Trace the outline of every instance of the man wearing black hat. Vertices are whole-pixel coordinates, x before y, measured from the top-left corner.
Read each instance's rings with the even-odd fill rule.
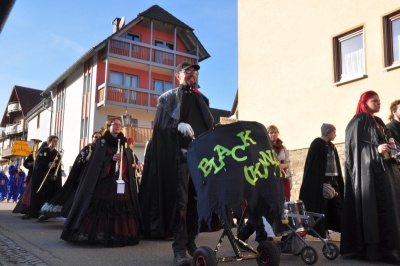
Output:
[[[183,62],[177,66],[175,76],[179,83],[179,87],[166,92],[159,97],[155,119],[152,138],[147,148],[145,162],[139,197],[143,220],[143,236],[153,238],[167,238],[173,236],[174,240],[172,246],[174,254],[175,265],[190,265],[186,252],[187,250],[192,257],[196,249],[195,240],[198,229],[198,222],[194,188],[187,165],[186,154],[189,143],[196,137],[213,127],[214,121],[209,109],[209,100],[198,91],[197,80],[200,66],[191,62]]]

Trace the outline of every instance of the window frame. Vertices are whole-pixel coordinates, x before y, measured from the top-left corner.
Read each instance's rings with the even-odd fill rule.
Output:
[[[383,29],[384,51],[384,67],[387,68],[395,68],[400,67],[400,43],[398,49],[399,57],[397,61],[394,60],[393,40],[392,27],[394,21],[400,21],[400,10],[398,10],[388,15],[383,17]]]
[[[333,38],[333,63],[334,85],[338,85],[349,82],[361,79],[367,77],[366,73],[365,50],[365,39],[364,26],[360,26],[337,36]],[[360,35],[362,35],[363,62],[363,72],[358,74],[353,75],[347,78],[342,78],[342,59],[341,42],[345,41]]]
[[[121,36],[122,38],[130,40],[136,42],[141,42],[141,35],[136,33],[129,32],[127,33],[126,33]],[[136,37],[139,40],[135,40]],[[128,38],[129,37],[131,38]]]

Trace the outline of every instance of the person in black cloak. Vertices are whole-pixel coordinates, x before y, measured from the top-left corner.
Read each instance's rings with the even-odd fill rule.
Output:
[[[154,124],[152,139],[147,148],[142,179],[139,196],[143,220],[143,236],[153,238],[160,238],[175,237],[172,246],[174,254],[175,265],[191,265],[186,255],[186,249],[192,256],[196,248],[195,239],[198,230],[197,211],[195,197],[195,191],[190,176],[187,164],[186,154],[188,146],[192,139],[209,130],[213,127],[214,121],[209,109],[209,100],[197,90],[197,80],[199,65],[189,62],[182,62],[177,66],[175,76],[179,82],[180,86],[164,93],[159,98]]]
[[[75,160],[72,167],[67,179],[65,183],[61,189],[50,201],[45,203],[41,209],[41,216],[39,217],[39,221],[43,221],[49,218],[58,217],[67,217],[72,205],[76,190],[79,184],[81,175],[89,160],[91,156],[96,140],[102,136],[99,132],[94,132],[92,135],[92,142],[87,145],[80,151]]]
[[[25,220],[30,219],[29,210],[31,201],[32,185],[32,176],[34,167],[35,159],[34,159],[37,154],[39,154],[42,149],[47,146],[47,141],[44,141],[38,149],[37,151],[33,151],[24,161],[23,164],[26,169],[28,169],[28,173],[26,177],[26,181],[27,185],[26,189],[24,193],[13,210],[12,213],[20,213],[24,215],[20,218]]]
[[[394,138],[395,142],[397,146],[400,146],[400,100],[394,100],[390,105],[390,112],[389,119],[390,123],[386,124],[387,129],[389,129],[393,138]]]
[[[58,142],[58,137],[53,135],[52,135],[47,138],[47,146],[42,149],[38,153],[35,161],[34,168],[32,176],[31,201],[29,212],[30,217],[39,218],[41,208],[45,202],[47,202],[58,193],[62,186],[61,171],[57,171],[57,169],[61,159],[60,153],[56,149]]]
[[[340,251],[342,255],[350,254],[371,260],[380,260],[400,264],[399,250],[400,251],[400,174],[395,158],[391,154],[388,138],[391,137],[382,120],[374,114],[380,111],[380,100],[378,94],[373,91],[367,91],[361,95],[356,111],[356,114],[347,125],[345,133],[345,174],[346,178],[342,217],[341,247]]]
[[[325,214],[325,219],[320,220],[314,227],[315,231],[323,238],[327,238],[327,230],[329,229],[337,232],[341,232],[341,216],[344,188],[343,178],[338,153],[335,146],[332,142],[336,136],[336,128],[330,124],[324,123],[321,127],[321,137],[314,139],[309,148],[305,163],[303,181],[300,189],[299,198],[304,204],[307,211],[318,213]],[[325,198],[323,195],[323,189],[328,183],[335,191],[332,198]]]
[[[101,138],[96,141],[92,155],[81,177],[70,212],[63,226],[63,230],[60,237],[64,240],[70,242],[77,242],[83,240],[93,244],[100,243],[107,247],[120,247],[137,245],[140,240],[139,230],[140,222],[140,209],[138,203],[134,172],[131,166],[133,162],[132,152],[127,146],[126,139],[122,132],[122,122],[120,117],[107,118],[107,124],[108,129]],[[121,152],[118,148],[123,147]]]

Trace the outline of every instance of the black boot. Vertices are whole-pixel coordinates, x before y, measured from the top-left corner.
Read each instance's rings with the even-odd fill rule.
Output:
[[[175,253],[174,256],[174,261],[176,266],[187,266],[191,264],[186,255],[186,252],[178,252],[180,253]]]
[[[193,257],[194,254],[197,248],[196,244],[193,242],[188,242],[190,243],[186,244],[187,252],[188,250],[189,255]]]
[[[255,230],[253,226],[247,223],[243,226],[243,227],[239,232],[237,236],[240,240],[245,241],[253,234]]]
[[[396,264],[396,265],[400,264],[400,258],[397,250],[382,249],[382,261],[392,264]]]

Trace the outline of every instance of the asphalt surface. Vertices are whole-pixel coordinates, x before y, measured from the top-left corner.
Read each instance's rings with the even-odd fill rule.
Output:
[[[54,219],[41,223],[34,219],[22,220],[21,215],[12,213],[15,203],[0,202],[0,265],[69,265],[139,265],[143,266],[158,265],[174,266],[171,246],[172,242],[165,240],[141,240],[140,245],[118,248],[106,248],[102,246],[95,246],[84,243],[73,244],[60,240],[63,221]],[[328,260],[322,253],[322,241],[307,235],[306,242],[316,249],[319,258],[314,265],[349,265],[353,266],[364,265],[386,265],[381,262],[371,262],[339,257],[334,260]],[[210,233],[201,233],[196,240],[198,246],[206,246],[214,249],[217,245],[222,233],[221,231]],[[280,257],[281,265],[306,265],[299,256],[282,253]],[[225,236],[217,253],[218,258],[230,256],[234,256],[233,249]],[[229,266],[257,265],[256,259],[230,262],[224,262],[217,264]],[[331,242],[339,246],[340,235],[331,234]],[[253,236],[249,239],[249,244],[256,248],[258,245]]]

